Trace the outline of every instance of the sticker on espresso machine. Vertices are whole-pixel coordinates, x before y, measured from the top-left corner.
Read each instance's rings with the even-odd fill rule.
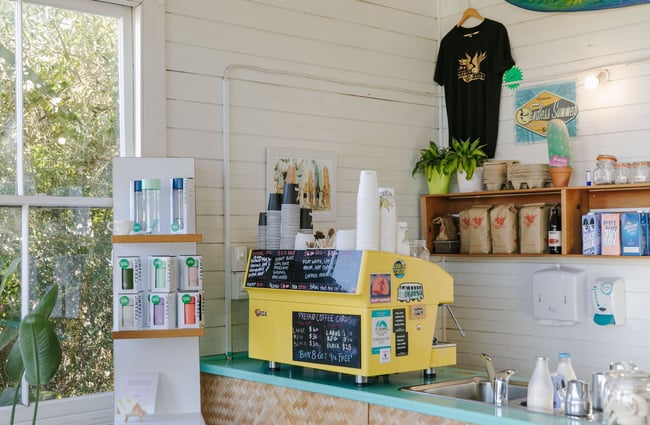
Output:
[[[370,274],[370,303],[389,303],[391,300],[391,274]]]
[[[391,342],[391,310],[375,310],[371,312],[372,329],[371,344],[372,349],[371,350],[372,354],[379,355],[383,358],[387,350],[390,354]]]

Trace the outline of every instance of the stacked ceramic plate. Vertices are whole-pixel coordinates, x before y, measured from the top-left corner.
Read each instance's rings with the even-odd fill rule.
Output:
[[[507,174],[507,179],[512,189],[525,189],[542,188],[551,185],[551,179],[548,164],[513,164],[508,167]]]

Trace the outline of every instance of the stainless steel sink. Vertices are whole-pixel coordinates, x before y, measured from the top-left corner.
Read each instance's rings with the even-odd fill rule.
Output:
[[[462,379],[411,386],[401,388],[402,391],[412,392],[421,394],[432,395],[465,400],[476,401],[486,403],[493,403],[493,395],[492,388],[488,380],[484,377],[472,377]],[[509,383],[508,394],[509,406],[520,406],[520,402],[526,400],[527,394],[527,382],[512,381]]]

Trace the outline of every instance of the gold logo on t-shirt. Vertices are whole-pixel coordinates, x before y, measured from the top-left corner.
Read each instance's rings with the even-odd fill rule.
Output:
[[[480,68],[481,64],[487,57],[487,52],[476,52],[473,56],[471,56],[465,52],[465,57],[458,60],[459,64],[458,69],[458,79],[461,79],[467,83],[477,80],[485,80],[485,73],[481,72]]]

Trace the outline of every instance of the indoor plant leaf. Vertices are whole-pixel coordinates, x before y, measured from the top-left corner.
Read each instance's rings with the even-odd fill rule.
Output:
[[[57,300],[58,292],[58,286],[53,284],[46,292],[39,301],[37,305],[33,309],[32,313],[39,314],[45,318],[49,318],[55,306]]]
[[[18,382],[21,380],[24,370],[22,358],[19,344],[17,342],[12,348],[7,358],[4,369],[6,374],[9,379]]]
[[[21,323],[20,330],[19,342],[25,369],[25,375],[27,382],[33,385],[39,385],[44,384],[50,381],[58,369],[62,359],[62,353],[58,338],[51,323],[44,317],[36,313],[31,313],[24,317]]]
[[[18,337],[18,330],[19,322],[15,321],[8,320],[4,322],[5,326],[0,337],[0,351],[2,350],[12,342]]]

